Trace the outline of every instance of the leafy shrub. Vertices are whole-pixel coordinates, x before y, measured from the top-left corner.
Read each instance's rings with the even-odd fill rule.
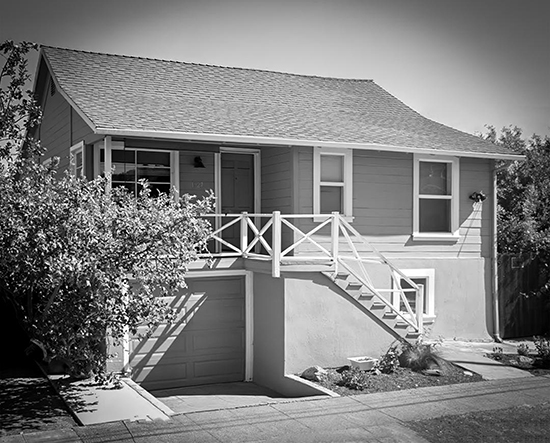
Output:
[[[426,344],[419,340],[419,341],[413,344],[404,342],[402,346],[404,348],[399,356],[399,362],[402,367],[409,368],[414,371],[422,371],[437,366],[439,357],[435,349],[435,344]]]
[[[388,374],[396,371],[400,365],[399,358],[398,346],[394,345],[389,348],[387,352],[380,357],[375,367],[378,370],[383,373]]]
[[[537,335],[534,339],[535,348],[536,348],[538,356],[540,359],[543,367],[550,367],[550,340],[546,338],[542,337],[537,337]]]
[[[530,352],[530,349],[528,344],[527,344],[522,343],[517,346],[517,354],[520,355],[524,356],[528,356]]]
[[[341,381],[338,382],[339,385],[344,386],[350,389],[359,390],[363,390],[367,389],[373,385],[370,379],[372,376],[368,371],[364,371],[353,367],[349,369],[342,372],[341,377]]]
[[[45,151],[35,137],[42,113],[31,92],[24,92],[22,88],[29,79],[25,54],[37,46],[26,43],[15,45],[9,40],[0,45],[0,58],[5,61],[0,74],[0,297],[8,300],[15,308],[31,339],[43,346],[49,360],[63,361],[74,375],[93,375],[102,380],[108,353],[107,342],[118,344],[128,331],[134,335],[142,324],[153,330],[160,322],[173,320],[174,314],[160,296],[168,297],[186,286],[185,277],[188,266],[204,249],[211,230],[207,221],[199,215],[210,212],[213,205],[212,195],[198,201],[188,194],[179,198],[173,193],[151,198],[151,192],[144,182],[143,190],[137,198],[122,188],[109,189],[106,179],[98,178],[90,181],[59,173],[56,168],[59,159],[53,159],[49,167],[39,161]]]

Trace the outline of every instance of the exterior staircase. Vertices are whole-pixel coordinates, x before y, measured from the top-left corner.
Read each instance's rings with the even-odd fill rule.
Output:
[[[396,309],[387,305],[376,296],[375,293],[358,280],[354,274],[348,271],[340,271],[336,273],[326,272],[321,272],[343,291],[348,301],[374,320],[378,324],[389,333],[399,340],[417,340],[421,335],[421,328],[415,327],[401,317]]]

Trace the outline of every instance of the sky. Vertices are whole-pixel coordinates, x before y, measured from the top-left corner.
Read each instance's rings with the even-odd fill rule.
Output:
[[[526,138],[536,134],[550,136],[550,0],[84,0],[0,0],[0,40],[31,41],[46,45],[91,51],[332,77],[371,79],[403,102],[430,119],[469,133],[486,132],[485,124],[499,128],[511,125],[521,127]]]

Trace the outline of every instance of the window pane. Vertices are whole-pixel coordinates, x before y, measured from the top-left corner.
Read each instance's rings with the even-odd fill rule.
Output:
[[[344,156],[327,155],[321,155],[321,181],[326,182],[344,182],[343,167]]]
[[[112,177],[112,181],[135,181],[135,164],[117,163],[111,163],[114,170]]]
[[[82,151],[78,151],[77,153],[76,151],[76,155],[75,164],[77,169],[82,167],[82,162],[83,156]]]
[[[420,162],[420,182],[419,193],[426,195],[451,195],[451,163],[429,162]]]
[[[112,149],[112,163],[129,163],[134,164],[135,162],[135,151],[131,150]]]
[[[149,188],[151,191],[150,197],[158,197],[159,193],[169,194],[171,189],[171,188],[170,184],[151,184],[150,183]],[[143,188],[142,186],[138,184],[137,186],[138,190],[138,194]]]
[[[451,232],[451,199],[420,199],[419,212],[419,228],[420,232]]]
[[[322,214],[330,213],[335,211],[343,213],[343,209],[342,204],[343,200],[342,195],[343,191],[343,187],[331,186],[321,186],[320,199],[320,210]]]
[[[424,293],[423,304],[424,314],[427,314],[427,302],[426,298],[427,280],[426,278],[411,278],[412,281],[418,285],[423,285],[423,295]],[[416,292],[410,291],[412,292],[404,292],[405,296],[409,303],[409,304],[414,313],[415,312],[416,306]],[[404,280],[402,278],[400,282],[402,289],[412,289],[412,286]],[[401,298],[400,300],[400,309],[402,312],[406,312],[406,308]]]
[[[171,178],[170,177],[170,168],[163,169],[165,168],[138,168],[138,179],[146,179],[150,182],[155,182],[170,183]]]
[[[137,151],[137,163],[141,165],[154,165],[170,167],[170,153],[165,152],[145,151]]]

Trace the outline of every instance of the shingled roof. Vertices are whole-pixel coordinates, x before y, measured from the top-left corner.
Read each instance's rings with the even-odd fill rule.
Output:
[[[467,156],[507,157],[514,153],[505,148],[425,118],[370,80],[328,78],[249,69],[233,68],[72,50],[43,46],[42,53],[59,89],[79,114],[100,134],[137,135],[155,134],[160,137],[218,141],[237,140],[294,145],[338,145],[352,147],[383,147],[387,150],[450,152]]]

